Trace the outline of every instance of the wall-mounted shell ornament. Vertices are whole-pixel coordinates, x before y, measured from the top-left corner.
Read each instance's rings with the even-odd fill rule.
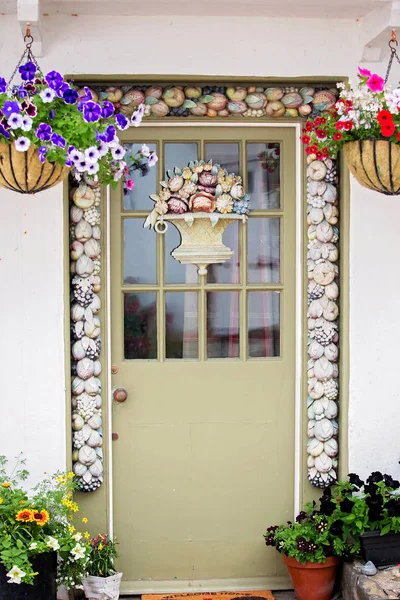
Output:
[[[310,178],[311,179],[315,181],[320,181],[325,178],[325,177],[327,170],[325,164],[321,161],[315,160],[309,165],[307,170],[307,174]]]

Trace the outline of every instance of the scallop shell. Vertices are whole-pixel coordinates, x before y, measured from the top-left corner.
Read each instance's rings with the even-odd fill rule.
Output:
[[[337,318],[339,313],[339,309],[337,305],[334,301],[329,301],[323,313],[324,318],[329,321],[333,321]]]
[[[90,473],[95,477],[97,478],[101,476],[103,472],[103,467],[102,463],[98,458],[89,468]]]
[[[327,221],[323,221],[323,222],[316,226],[316,236],[318,240],[324,243],[330,242],[333,239],[334,235],[334,231],[332,227]]]
[[[75,232],[75,238],[80,242],[85,242],[89,240],[92,236],[92,227],[86,220],[82,219],[79,223],[76,224],[74,234]]]
[[[72,394],[75,396],[79,396],[84,391],[85,387],[85,382],[79,377],[74,377],[72,380],[71,386],[72,390]]]
[[[318,380],[322,381],[326,381],[333,376],[333,366],[331,362],[324,356],[320,357],[322,358],[316,360],[314,370],[315,376]]]
[[[70,210],[70,218],[71,222],[76,224],[77,223],[83,218],[83,210],[77,206],[73,205]]]
[[[310,438],[307,444],[307,453],[315,457],[319,455],[323,452],[324,448],[324,447],[323,443],[315,438]]]
[[[99,429],[102,425],[102,419],[100,415],[99,414],[95,414],[89,419],[88,419],[87,423],[91,428],[95,430]]]
[[[327,169],[325,165],[322,161],[315,160],[308,166],[307,171],[307,176],[309,176],[312,180],[316,181],[320,181],[325,178],[327,171]]]
[[[99,383],[100,383],[98,379],[97,378],[93,376],[84,382],[84,388],[86,393],[90,395],[96,395],[99,391],[100,386]]]
[[[329,419],[333,419],[337,416],[338,412],[338,407],[335,401],[333,400],[328,400],[328,404],[326,408],[325,409],[325,417]]]
[[[328,473],[332,468],[332,459],[324,452],[322,452],[319,456],[315,458],[315,467],[319,472],[324,473]]]
[[[312,208],[309,213],[308,216],[308,224],[313,224],[317,225],[323,221],[325,216],[323,210],[320,208]]]
[[[324,353],[328,360],[332,361],[336,361],[338,358],[339,354],[339,350],[337,345],[333,343],[330,344],[324,348]]]
[[[94,373],[94,362],[91,360],[87,358],[83,358],[83,359],[78,361],[76,367],[78,376],[85,381],[92,377]]]
[[[87,467],[91,465],[96,461],[97,457],[95,450],[87,445],[84,445],[79,451],[79,462],[83,465],[87,466]]]
[[[314,432],[315,438],[321,441],[326,441],[332,437],[334,433],[334,427],[332,421],[325,418],[315,423]]]
[[[271,117],[280,117],[284,115],[286,110],[285,106],[284,105],[281,101],[271,101],[273,102],[268,102],[268,103],[265,108],[266,114]]]
[[[87,440],[87,445],[91,447],[92,448],[94,448],[102,446],[103,441],[101,436],[98,431],[94,430],[92,430]]]
[[[84,252],[89,258],[94,259],[98,257],[100,255],[101,251],[101,247],[99,241],[93,238],[91,238],[91,239],[84,243]]]
[[[314,271],[314,279],[318,284],[323,285],[328,285],[334,280],[335,274],[334,268],[332,264],[328,261],[322,261],[315,266]]]
[[[87,255],[83,255],[77,260],[76,265],[76,272],[79,276],[84,277],[86,277],[92,274],[94,269],[94,264],[91,258],[90,259]]]
[[[76,303],[71,306],[71,317],[72,321],[77,322],[82,320],[84,316],[85,308],[80,305]]]
[[[320,344],[317,341],[313,340],[308,347],[308,352],[309,356],[315,360],[319,359],[320,358],[324,355],[324,347]]]

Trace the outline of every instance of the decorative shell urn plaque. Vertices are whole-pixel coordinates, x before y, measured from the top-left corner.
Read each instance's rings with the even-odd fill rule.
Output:
[[[177,167],[167,172],[168,180],[160,182],[161,192],[150,197],[155,203],[154,208],[146,220],[144,226],[153,228],[160,234],[166,233],[169,221],[177,228],[181,236],[181,244],[172,252],[172,256],[183,264],[196,264],[200,275],[205,275],[209,264],[222,263],[231,258],[235,252],[223,244],[222,237],[225,230],[231,222],[239,220],[246,222],[249,209],[249,198],[244,189],[241,177],[229,173],[218,164],[201,160],[191,162],[182,169]]]

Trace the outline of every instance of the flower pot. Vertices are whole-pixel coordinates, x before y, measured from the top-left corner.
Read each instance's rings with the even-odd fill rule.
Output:
[[[233,256],[234,252],[222,242],[223,233],[230,223],[239,220],[246,221],[246,217],[242,215],[198,212],[199,213],[185,213],[181,215],[163,215],[157,222],[155,228],[158,233],[166,233],[168,220],[178,229],[181,236],[181,244],[172,252],[172,256],[182,264],[196,264],[200,275],[206,275],[208,264],[223,263]]]
[[[360,538],[361,550],[362,556],[365,561],[372,561],[377,566],[382,566],[396,564],[400,564],[400,533],[389,533],[381,536],[379,531],[374,531],[372,532],[365,532]]]
[[[43,191],[58,184],[68,175],[70,168],[56,163],[51,163],[46,160],[42,163],[39,159],[36,148],[32,145],[26,152],[21,152],[16,149],[14,144],[8,144],[0,143],[0,187],[4,187],[22,194],[31,194]]]
[[[21,584],[9,583],[6,574],[8,571],[0,562],[0,596],[1,600],[56,600],[57,594],[56,574],[57,568],[57,552],[52,552],[38,555],[32,562],[34,570],[38,572],[38,574],[33,585],[22,583]]]
[[[290,575],[296,595],[296,600],[330,600],[332,595],[338,563],[337,557],[328,557],[324,563],[318,563],[308,562],[303,564],[294,559],[284,555],[283,558]]]
[[[109,577],[99,577],[89,576],[83,579],[83,588],[87,599],[94,600],[119,600],[120,585],[122,577],[122,573],[118,573]]]
[[[395,195],[400,194],[400,146],[384,139],[372,139],[370,140],[360,140],[346,143],[343,148],[345,160],[352,174],[362,186],[366,187],[386,195]]]

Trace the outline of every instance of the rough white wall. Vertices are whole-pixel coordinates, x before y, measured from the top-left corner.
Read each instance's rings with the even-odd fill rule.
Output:
[[[40,60],[43,70],[56,69],[67,74],[172,74],[293,77],[298,76],[354,76],[361,53],[358,40],[358,23],[344,20],[186,17],[59,17],[44,17],[43,56]],[[12,454],[21,448],[29,452],[30,463],[35,474],[65,465],[63,322],[62,191],[59,187],[34,198],[23,198],[0,191],[0,385],[2,412],[0,427],[0,451]],[[399,289],[397,270],[400,242],[397,236],[400,201],[368,192],[352,181],[350,249],[351,271],[351,315],[350,319],[351,361],[349,431],[350,469],[364,473],[373,468],[386,468],[399,475],[400,448],[398,443],[397,338],[400,322],[397,300]],[[19,28],[14,16],[0,18],[0,73],[7,78],[23,49]],[[386,65],[364,65],[383,74]]]

